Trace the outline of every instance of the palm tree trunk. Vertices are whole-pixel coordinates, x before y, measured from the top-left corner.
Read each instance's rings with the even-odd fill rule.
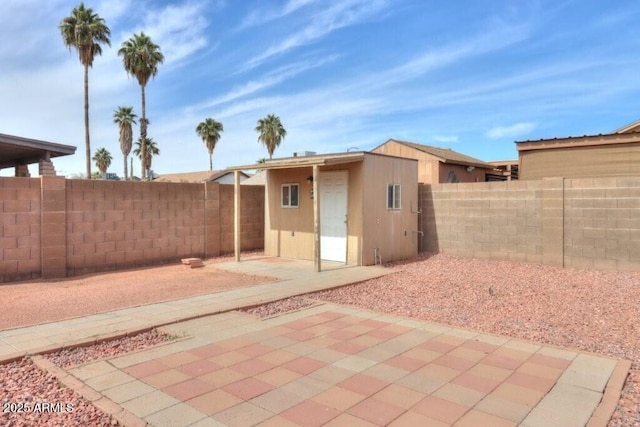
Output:
[[[128,179],[128,170],[127,157],[125,154],[124,159],[124,178],[126,182]]]
[[[85,65],[84,70],[84,107],[85,141],[86,167],[87,179],[91,179],[91,152],[90,143],[89,120],[89,111],[88,78],[88,67],[89,66]]]
[[[146,109],[145,90],[145,86],[141,84],[142,117],[140,122],[141,142],[141,156],[142,162],[141,180],[144,181],[146,176],[145,162],[146,156],[146,142],[147,132]]]
[[[209,153],[210,159],[210,171],[213,171],[212,153],[211,152]]]

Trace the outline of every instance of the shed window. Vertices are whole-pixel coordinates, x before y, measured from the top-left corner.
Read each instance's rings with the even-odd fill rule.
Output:
[[[388,184],[387,193],[387,209],[401,209],[401,184]]]
[[[283,207],[299,207],[299,184],[282,184],[281,205]]]

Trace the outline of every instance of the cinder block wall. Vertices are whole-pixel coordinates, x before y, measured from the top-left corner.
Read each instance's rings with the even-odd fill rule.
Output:
[[[46,278],[61,277],[176,261],[184,257],[209,257],[233,251],[233,186],[216,184],[162,183],[67,180],[63,177],[48,176],[39,178],[0,178],[0,283],[10,281],[41,277]],[[258,249],[264,246],[264,187],[243,187],[241,195],[242,207],[241,225],[242,233],[241,249]]]
[[[40,179],[34,178],[20,178],[9,177],[0,179],[0,282],[29,279],[39,277],[41,268],[40,234],[41,224],[41,192]]]
[[[565,245],[564,262],[566,266],[629,271],[640,271],[640,177],[625,177],[621,178],[578,179],[566,180],[564,191],[565,195],[564,212],[564,237]]]
[[[536,262],[553,265],[627,271],[640,271],[640,177],[574,179],[554,178],[537,181],[518,181],[487,183],[424,185],[419,188],[421,212],[420,223],[424,234],[420,246],[420,251],[445,252],[471,257]]]
[[[456,255],[480,258],[503,259],[532,262],[542,262],[542,234],[541,199],[542,183],[538,181],[509,181],[511,182],[421,185],[419,189],[421,210],[420,221],[424,234],[419,249],[423,251],[436,252],[448,252]]]
[[[246,185],[241,187],[241,245],[244,250],[257,249],[262,249],[264,246],[264,232],[265,190],[264,186],[250,186]],[[234,237],[233,232],[234,228],[234,189],[233,185],[220,185],[220,253],[232,253],[234,249]]]

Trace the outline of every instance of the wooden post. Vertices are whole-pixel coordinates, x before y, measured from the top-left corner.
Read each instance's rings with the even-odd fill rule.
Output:
[[[320,230],[320,206],[319,183],[319,172],[318,165],[313,165],[313,205],[314,227],[314,265],[316,273],[321,271],[321,253]]]
[[[236,262],[240,262],[241,240],[240,220],[241,214],[240,189],[240,171],[236,170],[234,172],[234,250],[235,258]]]

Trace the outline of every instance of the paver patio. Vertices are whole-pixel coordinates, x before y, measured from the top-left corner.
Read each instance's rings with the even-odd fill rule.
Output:
[[[40,345],[60,345],[160,323],[168,333],[184,335],[183,339],[131,354],[61,370],[36,357],[36,363],[50,369],[87,398],[128,425],[180,426],[311,425],[348,426],[364,425],[427,426],[605,426],[618,399],[630,363],[601,356],[556,348],[447,326],[355,309],[327,303],[265,320],[230,309],[361,280],[385,273],[385,269],[371,267],[336,269],[313,275],[309,264],[265,259],[228,265],[223,267],[257,274],[284,277],[283,281],[256,287],[113,312],[70,321],[0,332],[0,359],[19,348],[37,352]],[[183,317],[191,320],[169,323]]]
[[[170,333],[185,334],[191,338],[131,354],[67,369],[69,373],[143,422],[156,426],[199,425],[262,425],[351,426],[356,425],[427,426],[583,426],[598,421],[592,416],[602,399],[606,386],[615,370],[625,367],[613,359],[454,328],[328,304],[317,306],[262,321],[242,312],[229,312],[163,327]]]

